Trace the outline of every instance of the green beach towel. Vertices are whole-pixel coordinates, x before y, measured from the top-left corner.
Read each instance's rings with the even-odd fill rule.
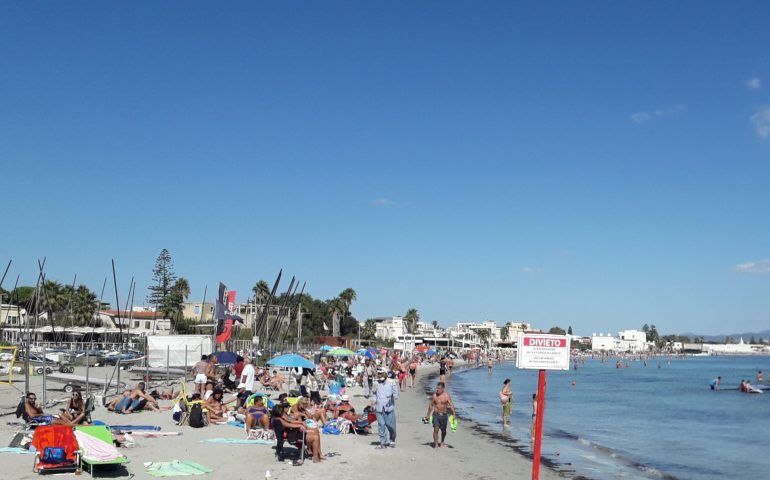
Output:
[[[191,461],[186,461],[174,460],[170,462],[151,462],[145,463],[146,469],[148,474],[155,477],[186,476],[199,475],[212,472],[213,470]]]

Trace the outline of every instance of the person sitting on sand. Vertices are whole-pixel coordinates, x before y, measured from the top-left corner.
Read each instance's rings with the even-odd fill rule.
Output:
[[[76,390],[72,392],[71,397],[67,402],[65,409],[62,412],[62,418],[68,422],[75,425],[82,424],[86,418],[85,404],[79,391]]]
[[[205,390],[202,397],[204,401],[207,401],[212,395],[214,391],[214,383],[210,381],[205,384]]]
[[[262,396],[258,396],[254,398],[254,404],[247,409],[246,412],[245,427],[248,435],[257,425],[268,431],[269,427],[269,412],[267,407],[266,407]]]
[[[312,456],[314,463],[319,463],[322,459],[320,439],[320,433],[317,429],[307,428],[304,422],[293,421],[286,416],[283,405],[277,403],[272,412],[271,423],[278,439],[279,445],[282,445],[283,438],[279,436],[283,429],[288,428],[296,428],[305,433],[305,445]]]
[[[130,396],[131,392],[131,390],[124,390],[121,396],[115,397],[112,401],[107,404],[106,409],[110,411],[115,411],[115,407],[126,397]]]
[[[224,402],[223,399],[224,393],[222,389],[217,388],[213,392],[209,399],[205,401],[205,407],[208,411],[208,415],[210,423],[224,423],[228,420],[224,417],[228,411],[227,404],[237,400],[237,397],[229,402]]]
[[[128,414],[138,411],[148,406],[155,411],[159,411],[157,403],[153,397],[145,393],[145,382],[139,382],[136,388],[132,391],[128,397],[124,397],[115,407],[115,411],[119,413]]]

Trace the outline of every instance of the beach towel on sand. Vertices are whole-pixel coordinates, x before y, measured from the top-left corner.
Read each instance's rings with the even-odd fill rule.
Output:
[[[151,462],[145,463],[146,469],[148,474],[155,477],[186,476],[199,475],[212,472],[213,470],[194,462],[188,461],[174,460],[170,462]]]
[[[161,431],[161,426],[145,425],[111,425],[110,429],[114,431],[134,431],[138,430],[155,431]]]
[[[270,445],[275,445],[275,440],[271,441],[262,439],[250,439],[228,438],[209,438],[200,441],[203,442],[209,443],[232,444],[247,444]]]

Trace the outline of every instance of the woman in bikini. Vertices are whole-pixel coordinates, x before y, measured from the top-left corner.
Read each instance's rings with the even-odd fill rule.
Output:
[[[320,440],[320,433],[318,429],[308,428],[304,422],[293,421],[287,417],[282,405],[278,404],[273,408],[271,422],[277,436],[283,428],[296,428],[305,433],[305,444],[313,459],[313,463],[319,463],[322,459]]]
[[[75,425],[83,423],[86,415],[85,408],[85,404],[79,391],[73,391],[70,398],[67,402],[66,407],[63,411],[62,418],[71,424]]]
[[[312,420],[322,425],[326,423],[326,419],[325,410],[315,405],[307,398],[302,398],[297,404],[297,412],[299,417],[303,420]]]
[[[254,398],[254,404],[248,408],[246,415],[245,424],[247,434],[258,425],[267,431],[269,428],[269,413],[268,409],[263,402],[263,397],[259,396]]]

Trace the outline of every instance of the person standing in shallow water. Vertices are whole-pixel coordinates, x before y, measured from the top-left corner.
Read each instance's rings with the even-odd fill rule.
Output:
[[[509,419],[511,414],[513,394],[510,388],[510,379],[505,379],[503,383],[503,387],[499,394],[499,395],[503,410],[503,426],[506,427],[509,425]]]

